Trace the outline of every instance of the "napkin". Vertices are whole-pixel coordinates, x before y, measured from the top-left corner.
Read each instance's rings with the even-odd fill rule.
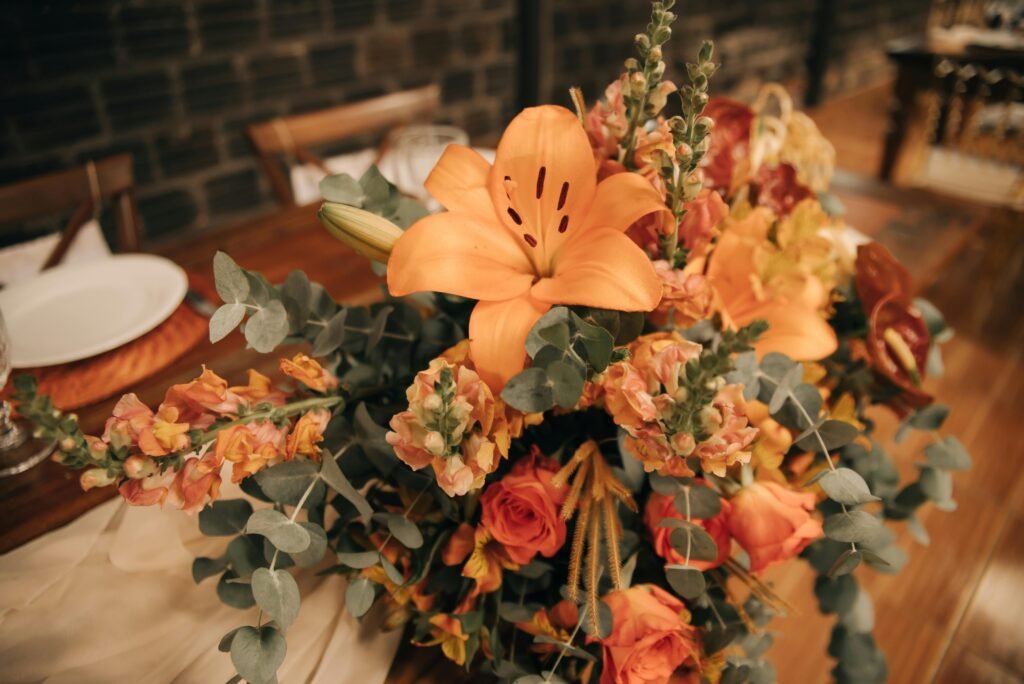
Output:
[[[202,684],[227,681],[235,672],[229,656],[215,648],[223,634],[239,626],[255,624],[257,609],[240,611],[221,604],[215,594],[215,577],[196,585],[191,578],[191,561],[197,555],[221,555],[228,539],[203,537],[193,516],[156,507],[130,507],[118,498],[100,506],[67,525],[5,555],[0,560],[0,681],[11,683],[81,684],[123,682]],[[308,569],[297,576],[302,592],[302,610],[287,633],[288,653],[278,673],[279,682],[323,684],[378,684],[384,682],[402,633],[382,633],[372,618],[360,623],[343,610],[346,581],[340,576],[318,577]],[[226,498],[241,495],[225,483]]]
[[[20,243],[0,250],[0,285],[7,285],[30,278],[38,273],[60,238],[59,232]],[[79,263],[109,256],[110,251],[97,220],[91,220],[83,224],[64,257],[61,264]]]

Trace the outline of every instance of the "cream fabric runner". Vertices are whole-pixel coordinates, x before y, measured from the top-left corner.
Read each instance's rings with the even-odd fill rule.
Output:
[[[197,585],[191,579],[191,560],[198,555],[221,555],[228,539],[204,537],[198,530],[196,518],[170,509],[129,507],[118,499],[98,507],[67,526],[0,557],[0,683],[88,684],[114,682],[212,684],[226,681],[235,673],[228,654],[216,650],[221,637],[235,627],[255,623],[256,609],[241,611],[222,605],[215,594],[216,577]],[[303,599],[299,617],[287,632],[288,654],[277,676],[281,684],[378,684],[384,681],[400,639],[400,632],[381,634],[370,624],[362,626],[343,610],[346,581],[337,575],[321,578],[307,570],[297,576]]]

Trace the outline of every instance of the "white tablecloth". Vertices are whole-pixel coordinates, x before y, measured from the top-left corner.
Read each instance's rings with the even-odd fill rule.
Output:
[[[220,555],[229,538],[207,538],[198,531],[196,518],[173,510],[129,507],[119,499],[98,507],[67,526],[0,557],[0,683],[37,682],[79,684],[123,682],[215,684],[226,681],[235,673],[228,654],[216,650],[221,637],[235,627],[256,623],[256,609],[241,611],[222,605],[215,594],[216,577],[195,585],[189,572],[195,555]],[[298,620],[287,630],[288,654],[278,674],[281,683],[377,684],[384,681],[400,639],[400,632],[381,634],[369,624],[362,626],[343,610],[345,580],[338,576],[319,578],[307,570],[297,576],[304,599]]]

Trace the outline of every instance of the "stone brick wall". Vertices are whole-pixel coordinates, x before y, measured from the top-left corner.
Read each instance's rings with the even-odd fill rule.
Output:
[[[516,0],[54,0],[6,4],[0,18],[0,184],[117,152],[134,154],[140,208],[148,239],[242,218],[273,206],[268,185],[253,157],[243,131],[249,123],[433,82],[442,84],[443,106],[438,118],[463,127],[480,140],[495,136],[515,107],[518,34]]]
[[[567,87],[580,84],[591,101],[619,73],[623,59],[633,53],[632,36],[644,27],[650,10],[645,0],[39,0],[5,4],[0,24],[0,184],[120,151],[134,154],[141,212],[149,240],[235,220],[271,208],[273,201],[243,133],[247,124],[432,82],[443,86],[441,119],[465,127],[478,142],[491,143],[520,105],[519,69],[522,51],[536,49],[520,19],[539,7],[550,43],[540,47],[542,75],[535,90],[538,100],[568,104]],[[887,77],[883,41],[923,29],[930,0],[679,0],[680,19],[668,56],[671,74],[680,77],[703,37],[715,38],[723,67],[715,81],[715,90],[750,98],[763,80],[782,80],[799,93],[807,81],[816,21],[823,6],[833,11],[822,90],[830,97]]]

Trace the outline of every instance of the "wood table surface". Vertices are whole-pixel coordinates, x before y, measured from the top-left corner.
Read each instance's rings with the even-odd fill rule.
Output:
[[[367,262],[330,237],[317,223],[315,206],[280,210],[237,226],[156,250],[192,271],[208,271],[215,251],[227,251],[242,267],[262,272],[272,282],[279,282],[293,269],[304,269],[312,280],[322,283],[336,299],[358,304],[379,296],[382,280],[373,274]],[[941,281],[989,217],[991,211],[956,202],[936,199],[933,195],[883,186],[867,177],[838,173],[832,189],[845,206],[847,223],[890,248],[911,271],[921,291]],[[26,473],[0,481],[0,552],[7,551],[71,521],[116,493],[110,488],[81,492],[76,474],[50,461]],[[156,405],[169,385],[196,377],[203,362],[230,380],[240,378],[248,366],[270,371],[276,367],[276,355],[260,355],[246,348],[238,332],[214,346],[205,341],[134,389],[144,403]],[[389,684],[423,681],[465,681],[464,671],[446,664],[438,649],[420,649],[406,645],[400,649],[388,680]],[[98,433],[116,401],[116,396],[78,411],[84,431]],[[804,649],[801,660],[819,664],[816,674],[827,664],[823,643],[820,651]],[[782,677],[783,682],[825,681],[819,677],[804,678],[805,668],[797,678]],[[798,637],[801,630],[791,619],[786,637]],[[960,421],[970,417],[961,410]],[[800,589],[809,595],[809,587]]]

